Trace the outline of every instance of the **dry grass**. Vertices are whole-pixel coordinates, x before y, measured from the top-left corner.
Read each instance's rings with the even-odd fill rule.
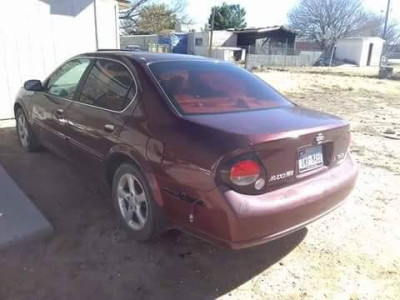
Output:
[[[268,68],[264,71],[277,71],[293,73],[299,74],[310,74],[325,75],[345,77],[358,77],[365,78],[378,79],[379,67],[357,67],[350,65],[346,65],[339,67],[308,67],[300,68],[296,67],[282,68]],[[394,69],[394,76],[390,79],[398,80],[398,76],[400,75],[400,63],[395,63],[390,64]]]

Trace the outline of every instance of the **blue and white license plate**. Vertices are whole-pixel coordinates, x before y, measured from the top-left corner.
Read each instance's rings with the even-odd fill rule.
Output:
[[[299,173],[303,173],[312,170],[316,169],[323,166],[324,162],[323,161],[323,154],[322,147],[320,144],[319,146],[315,146],[306,148],[299,150],[298,161],[298,165]]]

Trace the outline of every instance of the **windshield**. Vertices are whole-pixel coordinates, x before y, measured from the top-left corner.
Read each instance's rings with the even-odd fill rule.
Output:
[[[149,68],[155,76],[162,88],[173,103],[182,114],[208,114],[255,110],[264,109],[282,106],[293,106],[290,102],[263,81],[249,72],[233,64],[201,61],[169,61],[149,64]]]

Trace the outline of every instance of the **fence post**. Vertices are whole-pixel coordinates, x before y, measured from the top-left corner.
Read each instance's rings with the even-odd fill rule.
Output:
[[[285,48],[284,63],[284,70],[286,67],[286,59],[288,48],[288,40],[287,38],[285,44]]]
[[[334,44],[333,46],[330,59],[329,66],[330,68],[332,66],[332,62],[334,54],[335,46]]]

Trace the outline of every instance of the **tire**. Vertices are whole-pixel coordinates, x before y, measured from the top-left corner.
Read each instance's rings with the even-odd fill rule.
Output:
[[[41,148],[38,140],[31,129],[29,122],[22,108],[18,108],[15,115],[16,117],[16,128],[19,142],[22,147],[28,152],[35,152],[39,150]]]
[[[134,240],[143,242],[153,240],[159,237],[163,229],[163,215],[157,203],[154,201],[150,187],[146,179],[140,170],[132,164],[128,163],[123,163],[116,171],[113,178],[112,189],[112,196],[113,204],[122,227],[126,232],[129,238]]]

